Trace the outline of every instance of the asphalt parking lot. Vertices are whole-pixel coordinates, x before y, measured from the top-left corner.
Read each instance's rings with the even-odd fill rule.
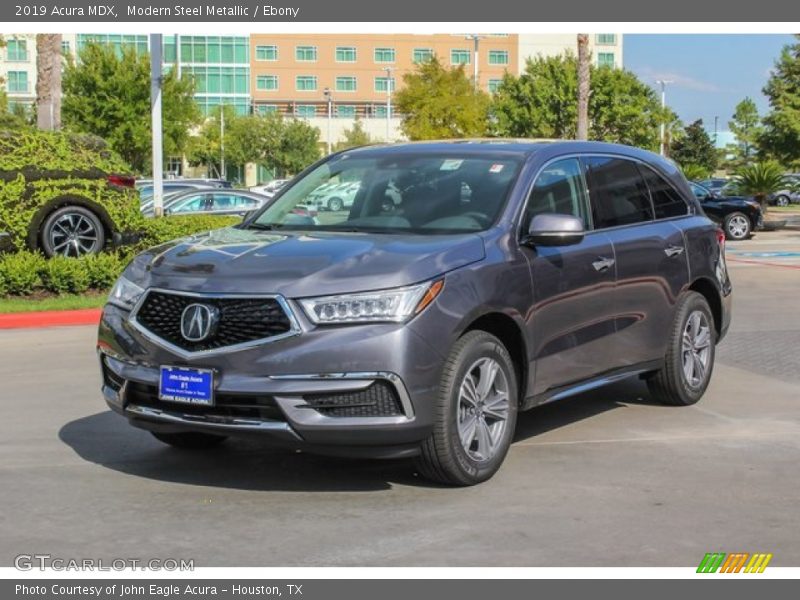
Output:
[[[720,348],[710,391],[698,405],[686,409],[652,404],[640,382],[620,384],[534,410],[521,416],[516,441],[500,474],[486,484],[465,490],[436,487],[416,477],[408,462],[375,462],[322,458],[274,449],[254,441],[230,441],[217,450],[190,453],[169,449],[107,410],[100,396],[93,327],[0,331],[0,422],[4,431],[0,443],[0,566],[10,566],[18,553],[45,553],[66,558],[194,558],[196,566],[434,566],[696,566],[707,551],[773,552],[772,566],[800,566],[797,514],[800,497],[800,232],[761,233],[753,240],[729,245],[729,263],[736,291],[733,326]]]

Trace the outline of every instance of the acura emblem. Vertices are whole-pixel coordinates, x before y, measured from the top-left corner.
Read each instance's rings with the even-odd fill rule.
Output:
[[[181,334],[187,341],[198,342],[208,339],[215,331],[219,318],[219,311],[216,307],[195,303],[187,306],[183,311],[181,318]]]

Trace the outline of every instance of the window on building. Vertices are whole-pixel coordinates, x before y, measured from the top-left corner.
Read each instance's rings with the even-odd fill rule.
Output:
[[[614,53],[607,53],[599,52],[597,55],[597,64],[601,67],[606,66],[611,67],[615,67],[615,57]]]
[[[296,76],[296,91],[317,91],[317,76]]]
[[[490,65],[509,65],[509,55],[508,51],[504,50],[490,50],[488,54],[488,61]]]
[[[596,39],[596,44],[601,45],[616,45],[616,34],[604,33],[606,34],[597,34]]]
[[[336,62],[345,62],[349,63],[356,62],[356,56],[357,56],[355,47],[336,47],[335,56]]]
[[[467,49],[451,49],[451,65],[467,65],[471,63],[471,51]]]
[[[28,73],[25,71],[8,71],[7,76],[7,91],[13,93],[27,93],[29,90]]]
[[[71,53],[70,41],[62,41],[61,44],[61,48],[62,54],[67,55]]]
[[[355,92],[357,88],[357,82],[356,77],[352,76],[337,76],[335,82],[335,87],[336,91],[343,92]]]
[[[28,61],[27,41],[25,40],[11,39],[6,42],[7,58],[8,61]]]
[[[488,91],[493,94],[496,93],[502,82],[502,79],[490,79],[488,82]]]
[[[256,61],[278,61],[278,47],[275,45],[256,45]]]
[[[263,104],[259,104],[254,106],[254,111],[256,114],[265,115],[278,112],[278,106],[274,105]]]
[[[629,160],[605,157],[591,157],[586,159],[589,177],[590,196],[595,227],[599,229],[643,222],[652,221],[654,217],[648,189],[635,163]]]
[[[376,118],[381,118],[385,119],[387,116],[387,105],[374,105],[371,115]]]
[[[340,105],[336,107],[336,118],[355,118],[356,114],[356,107],[351,105]]]
[[[395,48],[382,47],[384,48],[375,48],[374,53],[374,61],[377,63],[395,63]]]
[[[389,91],[394,92],[395,88],[395,78],[381,77],[375,77],[374,84],[374,92],[380,92],[385,93]]]
[[[274,75],[258,75],[256,79],[257,87],[256,85],[257,90],[264,91],[273,91],[278,90],[278,76]]]
[[[295,50],[295,56],[297,61],[304,62],[315,62],[317,59],[317,46],[297,46]]]
[[[414,48],[412,55],[412,59],[415,64],[425,63],[433,59],[434,55],[434,52],[432,48]]]
[[[312,118],[316,116],[316,105],[296,105],[295,110],[295,115],[300,118]]]

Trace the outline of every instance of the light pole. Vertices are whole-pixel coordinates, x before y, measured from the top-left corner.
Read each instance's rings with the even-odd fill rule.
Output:
[[[467,40],[472,40],[474,46],[473,55],[474,53],[473,59],[474,65],[473,69],[474,85],[474,90],[477,91],[479,86],[479,41],[483,36],[476,34],[469,34],[465,36]]]
[[[150,34],[151,96],[151,114],[152,148],[153,201],[154,216],[159,217],[163,216],[163,171],[162,106],[162,34]]]
[[[224,104],[220,104],[220,132],[221,170],[220,176],[224,181],[226,178],[225,153],[225,145],[224,141],[225,129]]]
[[[327,105],[327,153],[330,154],[332,153],[331,127],[332,121],[332,106],[333,102],[332,93],[330,88],[326,87],[323,92]]]
[[[391,106],[392,80],[393,67],[384,67],[383,70],[387,75],[387,85],[386,89],[387,93],[386,108],[386,141],[388,144],[391,140]]]
[[[666,105],[665,96],[666,85],[673,82],[670,80],[657,80],[657,82],[661,88],[662,122],[660,128],[660,153],[663,157],[665,155],[666,115],[663,113]]]

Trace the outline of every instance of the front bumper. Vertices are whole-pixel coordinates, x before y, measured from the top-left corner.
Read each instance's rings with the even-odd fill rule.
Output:
[[[275,342],[201,357],[180,356],[146,336],[130,323],[127,313],[113,306],[105,307],[100,326],[98,346],[103,374],[103,394],[107,404],[137,427],[160,432],[200,431],[228,435],[256,435],[286,445],[327,454],[387,457],[416,455],[420,442],[429,436],[433,421],[433,401],[437,392],[443,358],[411,328],[396,323],[337,327],[312,327],[300,318],[301,334]],[[157,394],[161,365],[178,365],[215,370],[215,395],[220,401],[211,408],[161,401]],[[373,408],[357,408],[335,415],[318,407],[315,398],[359,398],[376,390],[394,397],[397,409],[387,414],[375,413]]]

